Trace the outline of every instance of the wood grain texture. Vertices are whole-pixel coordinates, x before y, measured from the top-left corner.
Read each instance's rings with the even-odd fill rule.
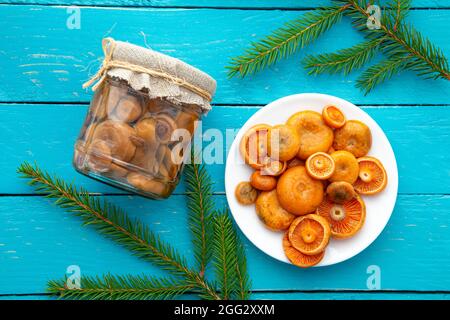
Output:
[[[328,6],[332,2],[328,0],[305,0],[301,1],[295,0],[209,0],[99,0],[78,0],[74,1],[64,0],[3,0],[2,3],[21,4],[33,4],[56,5],[72,5],[95,6],[108,6],[131,7],[205,7],[232,8],[265,8],[269,9],[278,8],[292,9],[307,8],[316,8],[322,6]],[[450,6],[450,0],[413,0],[411,5],[415,8],[440,8]]]
[[[273,291],[267,292],[254,292],[250,295],[252,300],[336,300],[450,300],[450,294],[442,293],[420,293],[398,292],[381,292],[372,290],[363,292],[359,291],[353,292],[334,291],[330,292],[277,292]],[[55,300],[55,298],[43,293],[38,293],[36,294],[24,294],[16,295],[12,294],[0,295],[0,300]],[[182,299],[196,300],[198,297],[191,294],[185,294],[177,298]]]
[[[338,290],[345,289],[367,290],[367,266],[376,265],[381,268],[381,290],[418,290],[423,291],[448,290],[450,283],[448,268],[450,261],[450,246],[449,219],[450,196],[428,195],[399,195],[395,210],[386,228],[378,239],[368,248],[357,256],[347,261],[333,266],[303,270],[277,261],[261,252],[245,240],[250,274],[254,290]],[[0,197],[0,263],[2,274],[9,275],[0,277],[0,294],[43,292],[47,280],[64,276],[66,268],[73,264],[80,266],[82,274],[91,275],[109,272],[116,274],[142,274],[163,275],[162,271],[150,264],[133,257],[128,251],[102,236],[90,227],[82,228],[78,219],[51,204],[50,200],[37,196]],[[107,198],[124,208],[131,217],[138,217],[165,240],[170,242],[185,255],[190,257],[192,248],[187,227],[187,212],[184,196],[180,195],[164,200],[164,210],[160,210],[162,202],[152,201],[138,197],[124,196],[111,196]],[[214,199],[218,209],[226,204],[225,196],[217,195]]]
[[[87,105],[43,105],[0,105],[0,150],[4,151],[0,159],[0,166],[3,170],[0,182],[0,194],[22,194],[31,192],[17,176],[16,167],[23,161],[36,161],[68,180],[74,179],[92,192],[111,193],[121,193],[121,191],[81,176],[72,168],[71,161],[74,143],[85,117]],[[371,107],[363,109],[376,120],[385,132],[393,147],[397,160],[399,172],[399,193],[450,193],[450,154],[443,150],[450,150],[450,108],[444,106],[424,107]],[[210,129],[218,129],[225,136],[225,129],[239,129],[251,115],[259,109],[258,107],[228,107],[217,106],[203,119],[203,133],[207,133]],[[224,164],[209,164],[208,168],[215,181],[215,191],[224,193]],[[183,184],[177,188],[176,193],[182,193],[184,188]],[[211,142],[204,141],[203,147],[208,146]],[[228,146],[233,141],[228,140]]]
[[[306,53],[326,52],[352,45],[363,40],[362,35],[353,29],[347,18],[302,53],[296,55],[257,75],[243,80],[235,78],[228,81],[225,68],[231,57],[239,55],[250,42],[258,39],[289,20],[303,14],[302,12],[267,10],[162,9],[110,8],[81,8],[81,29],[70,30],[65,26],[69,15],[64,7],[2,5],[0,12],[0,21],[13,32],[0,31],[0,70],[0,101],[6,102],[23,101],[48,101],[71,102],[88,101],[91,94],[81,88],[82,83],[95,73],[102,56],[100,42],[103,37],[110,36],[141,45],[145,44],[143,32],[146,36],[146,41],[152,48],[179,58],[211,74],[218,82],[218,90],[213,102],[223,104],[264,104],[282,96],[302,92],[320,92],[336,95],[358,104],[447,104],[450,91],[450,81],[424,81],[408,71],[378,88],[366,97],[353,86],[358,73],[345,77],[340,75],[311,77],[301,67],[300,62]],[[415,10],[410,13],[410,21],[449,56],[450,50],[447,25],[450,18],[450,10]]]

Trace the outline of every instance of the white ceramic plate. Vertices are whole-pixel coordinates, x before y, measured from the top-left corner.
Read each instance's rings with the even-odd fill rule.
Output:
[[[235,200],[234,192],[238,183],[242,181],[248,181],[252,172],[251,168],[244,163],[239,151],[239,143],[244,133],[251,127],[257,124],[264,123],[273,125],[283,123],[294,113],[304,110],[314,110],[321,113],[323,107],[328,104],[337,105],[345,114],[347,119],[355,119],[364,122],[371,130],[373,142],[369,155],[374,156],[381,160],[387,172],[388,182],[386,189],[377,195],[373,196],[363,196],[367,211],[365,224],[359,232],[351,238],[344,240],[331,240],[326,250],[324,258],[317,266],[325,266],[335,264],[351,258],[367,248],[379,235],[386,225],[391,215],[396,201],[398,185],[398,174],[395,156],[387,137],[377,123],[366,113],[361,109],[347,101],[330,95],[311,93],[288,96],[274,101],[256,112],[239,131],[231,147],[227,160],[225,174],[225,183],[227,199],[233,216],[238,226],[249,240],[257,247],[271,257],[290,264],[284,253],[282,246],[282,232],[276,232],[268,230],[259,219],[256,214],[254,205],[246,206],[240,204]]]

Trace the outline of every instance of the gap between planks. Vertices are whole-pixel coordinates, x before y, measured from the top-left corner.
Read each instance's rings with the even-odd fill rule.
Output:
[[[0,2],[0,6],[40,6],[45,7],[49,6],[56,7],[68,7],[93,8],[98,8],[132,10],[159,9],[164,10],[182,9],[203,10],[230,10],[253,11],[305,11],[322,10],[321,6],[316,8],[299,6],[297,7],[258,7],[216,6],[197,6],[193,5],[177,6],[166,6],[144,5],[140,6],[136,5],[121,5],[121,6],[105,4],[94,5],[76,4],[75,5],[58,3],[59,2],[48,2],[44,3],[40,2],[14,3],[10,3]],[[446,6],[440,7],[412,7],[408,10],[418,11],[425,10],[450,10],[450,7]],[[396,8],[384,7],[384,8],[393,10]]]

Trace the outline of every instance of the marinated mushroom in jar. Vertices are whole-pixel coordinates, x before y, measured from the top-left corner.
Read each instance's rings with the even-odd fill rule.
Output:
[[[111,157],[123,161],[130,161],[134,154],[136,149],[135,145],[131,142],[130,137],[135,135],[135,129],[128,125],[128,124],[111,120],[105,120],[97,125],[93,134],[92,137],[93,140],[102,140],[107,144],[111,151]]]
[[[109,116],[111,119],[124,122],[130,123],[135,121],[141,116],[142,112],[141,102],[138,97],[131,96],[127,96],[119,100],[119,101]]]

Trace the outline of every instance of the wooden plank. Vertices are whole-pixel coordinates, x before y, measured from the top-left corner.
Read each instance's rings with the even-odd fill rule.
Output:
[[[89,100],[91,94],[81,88],[81,84],[96,72],[101,54],[100,41],[104,36],[111,36],[141,45],[145,43],[142,33],[146,34],[146,41],[152,48],[182,59],[211,74],[218,82],[218,90],[213,102],[223,104],[264,104],[285,95],[302,92],[321,92],[336,95],[358,104],[447,104],[450,91],[450,82],[423,80],[408,72],[404,73],[373,91],[370,95],[365,96],[353,87],[357,74],[346,77],[339,75],[314,77],[308,76],[299,63],[306,53],[326,52],[352,45],[363,40],[362,35],[353,29],[347,19],[335,27],[302,53],[282,62],[258,75],[245,79],[227,79],[225,68],[231,57],[241,54],[250,42],[258,39],[289,20],[304,12],[263,10],[168,9],[104,8],[81,8],[81,29],[68,29],[65,24],[69,16],[65,7],[2,5],[0,19],[12,32],[1,32],[0,40],[3,44],[0,54],[0,101],[43,101],[76,102]],[[449,56],[450,50],[447,27],[450,16],[450,10],[415,10],[410,13],[410,21]]]
[[[450,300],[450,294],[442,293],[420,293],[398,292],[378,292],[374,291],[360,292],[347,292],[335,291],[333,292],[309,292],[305,293],[301,292],[272,292],[268,293],[254,292],[250,295],[252,300]],[[51,300],[55,299],[53,296],[37,294],[21,295],[11,295],[1,295],[0,300]],[[177,297],[177,299],[186,299],[193,300],[198,299],[197,296],[190,294],[185,294],[185,295]]]
[[[265,8],[269,9],[274,8],[297,9],[302,8],[314,8],[322,6],[329,6],[331,1],[327,0],[310,0],[301,2],[294,0],[231,0],[142,0],[115,0],[103,0],[99,1],[95,0],[79,0],[75,1],[63,0],[4,0],[3,3],[20,4],[70,5],[97,6],[140,7],[207,7],[230,8]],[[412,0],[412,7],[417,8],[440,8],[450,6],[450,0]]]
[[[4,105],[0,106],[0,133],[0,148],[3,152],[0,158],[0,166],[3,170],[0,182],[0,194],[28,194],[32,191],[16,174],[16,167],[23,161],[36,161],[43,167],[69,180],[76,180],[77,184],[82,185],[92,192],[115,193],[123,193],[119,190],[109,187],[76,173],[71,164],[74,143],[84,119],[87,109],[85,105]],[[364,108],[382,127],[390,140],[397,158],[400,179],[398,192],[405,193],[450,193],[450,178],[449,171],[450,155],[443,150],[450,150],[450,141],[447,136],[450,129],[450,108],[444,106],[424,107],[400,106],[402,107],[372,107]],[[227,107],[217,106],[203,119],[203,132],[213,128],[219,129],[225,138],[225,129],[239,129],[251,115],[259,109],[258,107]],[[224,192],[224,164],[212,164],[207,166],[216,183],[215,188],[216,192]],[[182,193],[185,188],[182,184],[175,192]],[[210,142],[204,142],[203,147],[207,146]]]
[[[448,221],[450,196],[428,195],[400,195],[392,217],[383,233],[368,249],[346,262],[333,266],[303,270],[277,261],[265,255],[245,240],[250,273],[254,290],[367,290],[367,268],[372,265],[379,266],[381,271],[381,290],[420,290],[425,291],[450,290],[450,277],[447,271],[450,260],[450,237]],[[100,235],[91,227],[81,227],[79,219],[50,203],[48,199],[36,196],[0,197],[0,270],[8,277],[0,277],[0,294],[44,292],[47,280],[64,276],[68,265],[79,265],[83,274],[93,275],[108,272],[115,274],[137,274],[146,273],[158,276],[165,273],[155,267],[134,257],[126,250]],[[165,210],[161,210],[161,202],[147,200],[139,197],[113,196],[108,199],[124,208],[132,217],[138,217],[165,240],[171,243],[186,256],[191,257],[192,252],[187,225],[187,214],[184,196],[174,196],[163,202]],[[219,195],[214,197],[218,208],[226,204],[225,196]]]

